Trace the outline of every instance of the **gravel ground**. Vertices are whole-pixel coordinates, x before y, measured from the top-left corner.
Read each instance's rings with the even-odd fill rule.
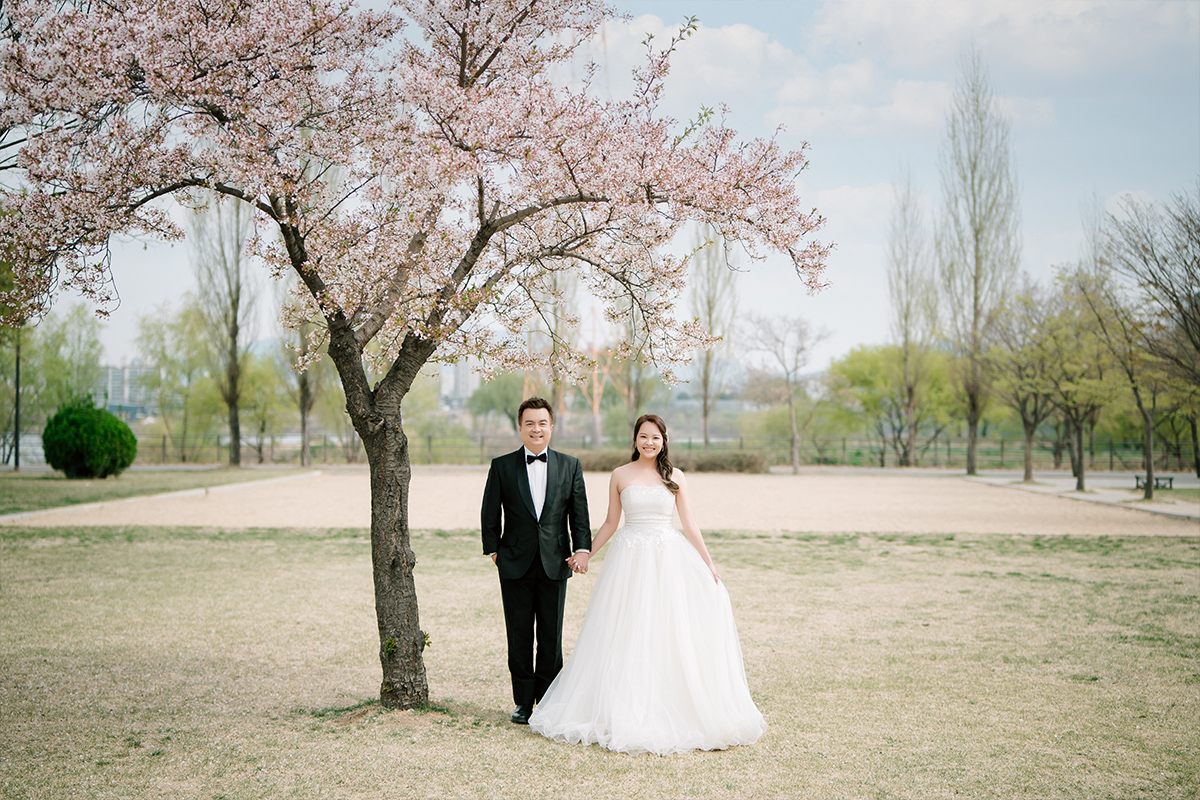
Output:
[[[794,475],[693,474],[688,476],[693,508],[702,530],[898,533],[957,533],[1200,536],[1200,523],[1195,519],[1165,517],[1118,506],[1086,503],[967,480],[960,475],[820,473]],[[352,528],[370,525],[369,482],[366,470],[330,470],[299,473],[262,481],[150,497],[136,498],[11,517],[3,522],[28,526],[194,526],[224,528]],[[415,468],[411,485],[410,526],[414,529],[476,529],[486,470],[479,468]],[[607,496],[607,474],[586,474],[593,529],[603,522]]]

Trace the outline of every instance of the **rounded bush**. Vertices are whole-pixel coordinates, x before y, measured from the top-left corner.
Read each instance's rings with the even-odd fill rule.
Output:
[[[131,430],[124,422],[105,410],[93,407],[89,400],[79,400],[62,406],[48,422],[43,433],[43,449],[47,462],[55,469],[63,471],[67,478],[102,478],[119,474],[131,465],[136,456],[137,442]]]

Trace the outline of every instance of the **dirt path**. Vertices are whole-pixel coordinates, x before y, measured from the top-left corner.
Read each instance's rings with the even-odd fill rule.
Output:
[[[1033,533],[1091,535],[1200,535],[1197,520],[1169,518],[1118,507],[1078,502],[969,481],[957,476],[817,474],[787,475],[697,474],[689,475],[693,507],[700,526],[707,530],[778,530],[815,532],[930,533]],[[366,470],[311,472],[264,482],[233,485],[168,496],[138,498],[22,516],[5,524],[46,526],[173,525],[231,528],[262,527],[369,527],[369,485]],[[486,471],[481,469],[414,469],[409,520],[414,529],[476,529]],[[593,529],[603,522],[607,496],[607,474],[586,475]]]

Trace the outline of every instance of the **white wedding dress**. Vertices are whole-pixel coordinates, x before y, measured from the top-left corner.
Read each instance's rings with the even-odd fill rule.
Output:
[[[669,754],[697,750],[713,750],[756,742],[767,726],[751,698],[729,597],[723,583],[716,583],[698,552],[673,525],[674,495],[663,485],[632,485],[621,491],[624,525],[615,533],[593,589],[573,653],[530,717],[530,729],[559,742],[597,744],[617,752]]]

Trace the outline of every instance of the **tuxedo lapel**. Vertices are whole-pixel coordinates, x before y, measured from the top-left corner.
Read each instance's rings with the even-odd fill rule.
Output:
[[[556,496],[556,490],[558,482],[559,464],[558,454],[554,451],[547,448],[547,479],[546,490],[543,505],[543,516],[551,509]]]
[[[538,516],[534,507],[528,476],[528,472],[525,461],[524,448],[514,453],[514,458],[518,491],[526,507],[531,515],[536,520]]]

